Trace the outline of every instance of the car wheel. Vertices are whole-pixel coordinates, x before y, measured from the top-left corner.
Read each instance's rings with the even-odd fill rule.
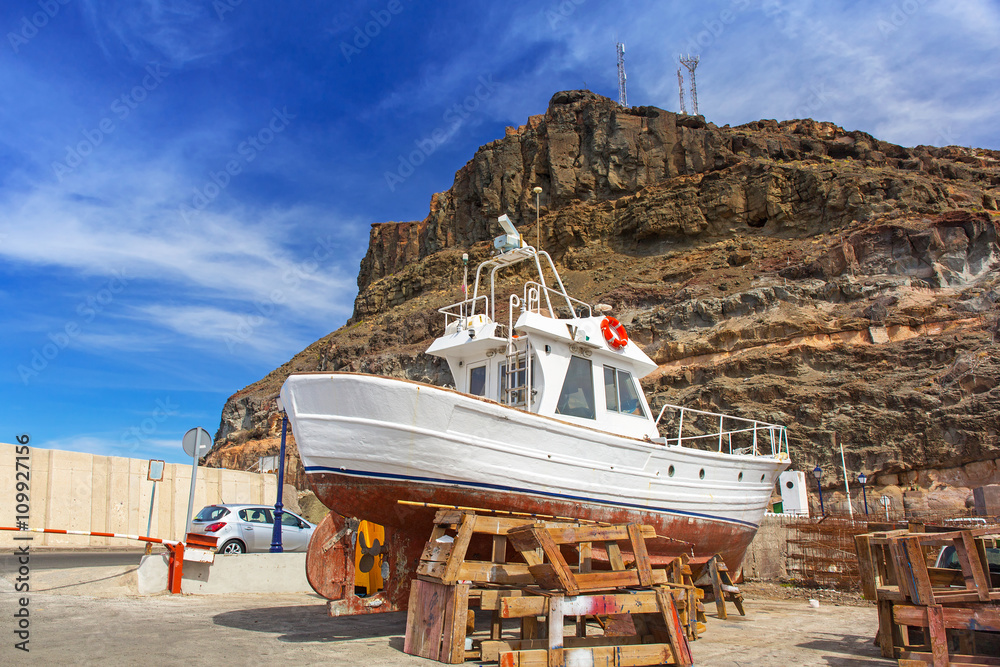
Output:
[[[246,550],[242,542],[234,539],[226,542],[218,549],[217,553],[226,554],[243,554]]]

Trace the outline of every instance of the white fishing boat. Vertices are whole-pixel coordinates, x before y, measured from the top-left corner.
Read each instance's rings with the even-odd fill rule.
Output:
[[[698,556],[720,553],[735,571],[767,508],[777,475],[789,465],[786,428],[776,424],[667,405],[653,412],[637,381],[657,368],[605,306],[593,307],[569,295],[549,254],[526,245],[505,215],[499,219],[507,234],[495,239],[495,256],[479,265],[467,299],[443,308],[444,332],[426,351],[447,361],[454,380],[454,388],[358,373],[295,373],[280,390],[308,480],[320,499],[338,514],[378,522],[422,545],[434,511],[408,503],[434,503],[563,516],[618,523],[634,522],[654,525],[659,536],[648,545],[653,561],[683,552]],[[498,301],[499,272],[526,263],[538,274]]]

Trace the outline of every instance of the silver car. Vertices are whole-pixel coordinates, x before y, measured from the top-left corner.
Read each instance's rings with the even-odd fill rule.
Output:
[[[218,538],[216,552],[222,554],[237,554],[255,552],[268,552],[271,546],[274,524],[274,508],[270,506],[243,504],[222,504],[205,506],[193,519],[191,532]],[[307,550],[309,540],[317,526],[284,509],[282,517],[282,546],[284,552],[303,552]]]

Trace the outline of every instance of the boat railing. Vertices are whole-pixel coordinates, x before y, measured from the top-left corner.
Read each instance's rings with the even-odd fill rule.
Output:
[[[445,329],[453,322],[458,321],[458,330],[462,330],[468,327],[468,319],[478,313],[481,314],[489,315],[489,298],[485,295],[479,295],[438,309],[439,312],[445,315]]]
[[[665,438],[668,445],[681,446],[685,444],[713,446],[717,451],[738,455],[766,456],[776,458],[788,458],[788,439],[786,427],[757,420],[694,409],[676,405],[666,404],[661,409],[655,422],[658,427],[665,414],[669,415],[665,427],[668,432]],[[685,436],[685,426],[689,432]]]
[[[525,310],[536,313],[543,313],[543,298],[546,294],[567,300],[574,308],[574,312],[567,318],[589,317],[593,314],[590,305],[565,293],[534,281],[525,282],[522,300]],[[558,312],[552,312],[551,317],[559,318]],[[550,301],[545,299],[546,304]],[[579,307],[579,312],[575,309]],[[586,315],[582,314],[585,310]]]

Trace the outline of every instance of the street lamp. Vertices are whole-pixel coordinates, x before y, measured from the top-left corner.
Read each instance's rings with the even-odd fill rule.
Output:
[[[821,514],[825,517],[825,511],[824,507],[823,502],[822,490],[820,481],[822,477],[823,472],[821,468],[818,466],[813,469],[813,474],[817,481],[817,485],[819,493],[819,499],[821,507]]]
[[[533,187],[533,192],[536,196],[536,250],[540,250],[540,216],[539,207],[540,195],[543,189],[539,186]]]
[[[862,471],[858,476],[858,481],[862,488],[863,494],[865,513],[867,517],[869,512],[867,502],[865,486],[867,481],[867,477]]]
[[[282,536],[282,521],[284,513],[282,499],[283,494],[284,466],[286,446],[286,435],[288,420],[284,407],[280,398],[277,401],[277,407],[282,416],[282,426],[279,457],[279,473],[278,480],[277,501],[275,504],[274,521],[272,531],[272,541],[269,551],[272,553],[283,553]]]

